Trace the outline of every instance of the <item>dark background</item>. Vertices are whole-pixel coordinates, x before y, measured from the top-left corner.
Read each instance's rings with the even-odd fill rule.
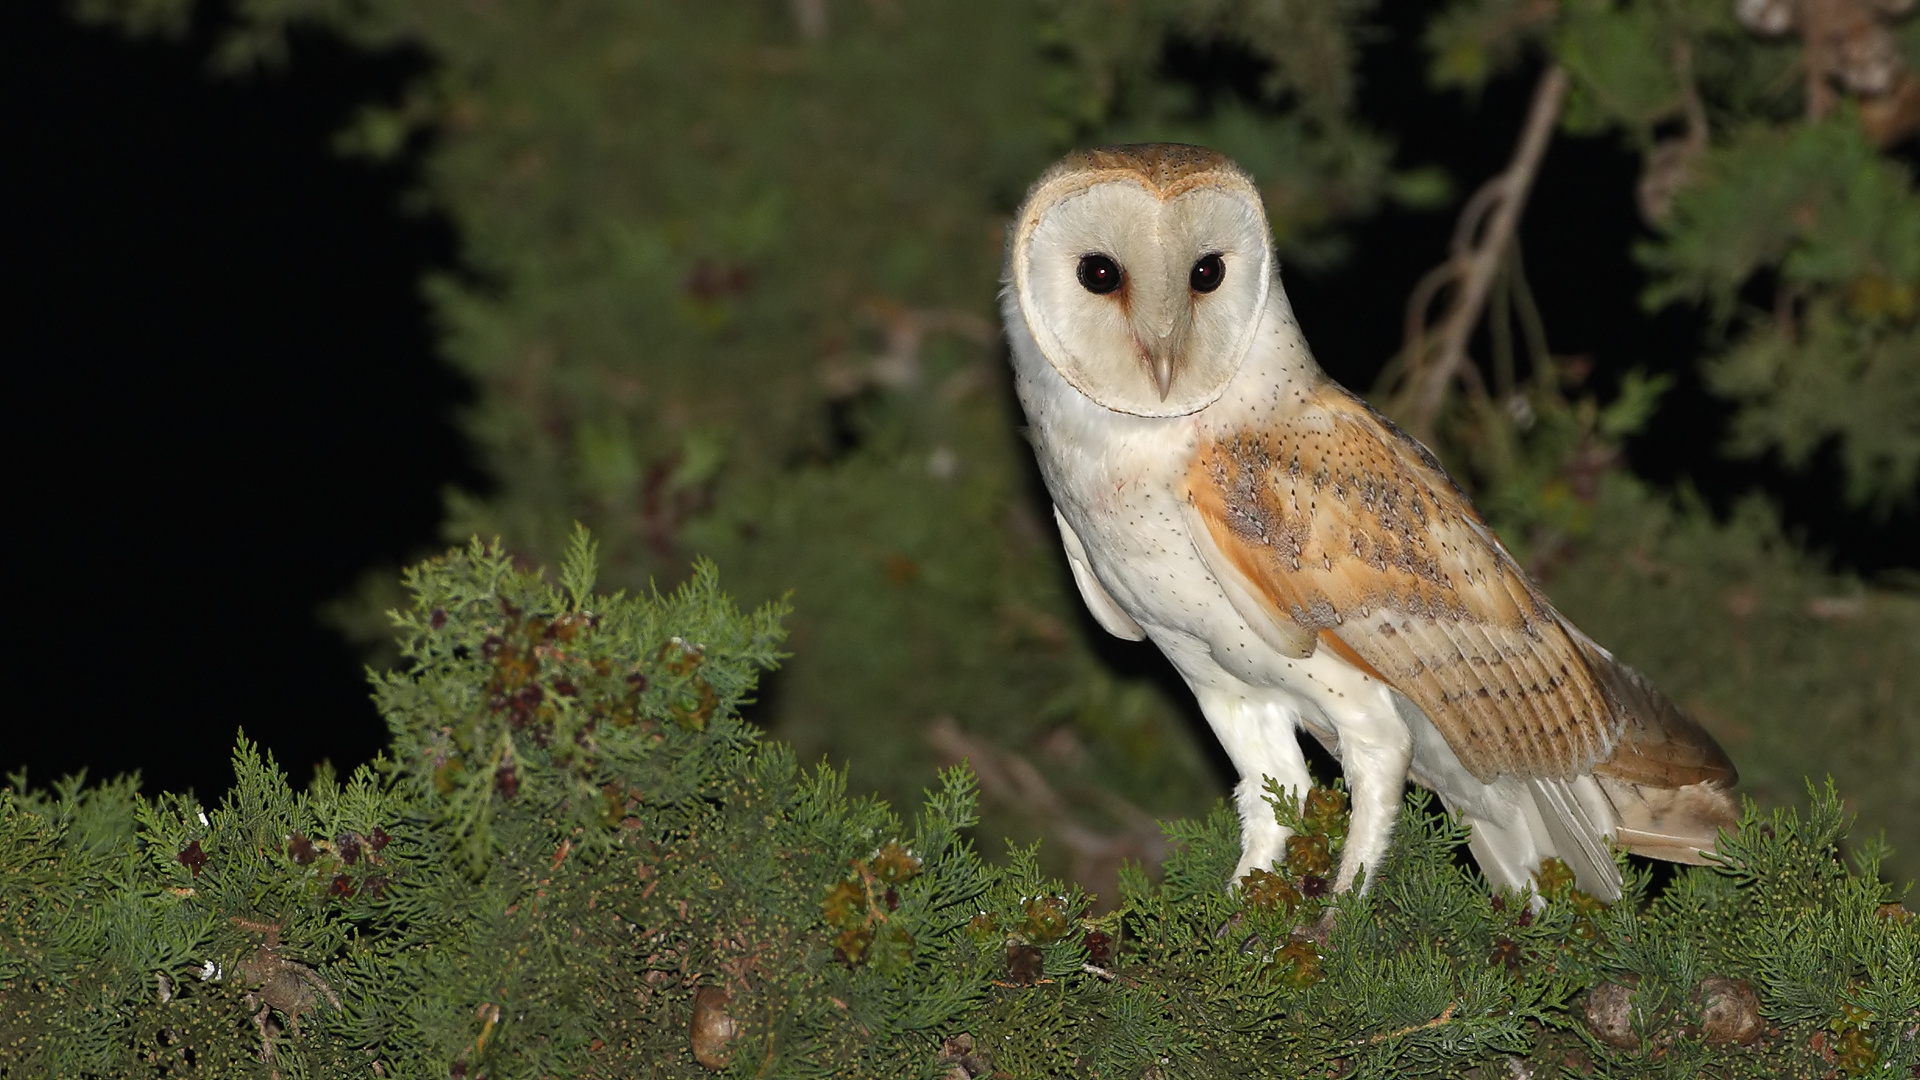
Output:
[[[317,605],[347,590],[367,565],[401,562],[434,545],[442,485],[478,482],[453,420],[463,387],[434,357],[432,325],[417,284],[422,273],[453,264],[456,239],[441,219],[403,212],[411,163],[380,168],[334,155],[330,139],[364,100],[390,97],[425,65],[419,56],[367,57],[319,37],[301,41],[290,69],[237,81],[208,74],[209,27],[182,44],[138,43],[72,23],[56,2],[0,4],[0,128],[5,134],[0,270],[4,275],[9,547],[5,652],[15,673],[0,764],[42,782],[86,766],[96,777],[139,768],[149,791],[190,786],[211,797],[231,782],[227,760],[237,727],[270,749],[299,783],[321,757],[345,767],[369,759],[386,741],[354,653],[316,618]]]
[[[24,768],[37,784],[85,767],[96,777],[139,769],[148,789],[224,790],[235,729],[264,744],[300,784],[321,758],[349,769],[386,743],[355,655],[315,614],[371,565],[398,565],[436,547],[441,490],[484,485],[455,426],[465,387],[435,359],[433,325],[417,284],[425,272],[459,272],[457,241],[443,219],[406,209],[418,158],[377,165],[334,155],[331,138],[362,102],[391,99],[428,64],[419,54],[363,55],[316,35],[296,39],[291,67],[238,80],[210,76],[206,64],[217,18],[180,43],[137,42],[72,23],[53,0],[0,3],[0,282],[9,548],[3,645],[13,688],[5,697],[0,769]],[[1680,377],[1662,412],[1630,449],[1634,470],[1659,484],[1692,484],[1720,508],[1759,485],[1780,497],[1792,528],[1841,566],[1870,575],[1905,562],[1920,545],[1920,516],[1883,519],[1845,507],[1831,457],[1800,474],[1717,456],[1728,411],[1692,374],[1703,325],[1691,311],[1642,314],[1631,246],[1640,230],[1631,199],[1638,161],[1610,139],[1559,139],[1550,151],[1522,230],[1554,352],[1594,354],[1603,381],[1636,364]],[[1443,254],[1456,203],[1436,212],[1387,211],[1352,230],[1353,257],[1335,272],[1288,275],[1289,290],[1316,351],[1333,375],[1364,389],[1399,343],[1402,303],[1415,280]],[[1442,164],[1464,194],[1506,162],[1532,83],[1525,73],[1495,84],[1479,101],[1425,91],[1415,6],[1386,4],[1387,30],[1367,53],[1362,111],[1398,139],[1402,164]],[[1257,84],[1259,72],[1228,51],[1193,47],[1167,57],[1170,68],[1212,94]]]

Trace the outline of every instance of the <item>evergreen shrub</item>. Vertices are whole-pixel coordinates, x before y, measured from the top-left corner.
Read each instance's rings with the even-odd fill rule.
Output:
[[[1036,847],[991,865],[976,854],[974,780],[964,766],[943,772],[911,822],[877,799],[849,798],[841,772],[803,766],[737,712],[781,654],[781,608],[737,611],[706,563],[670,595],[595,594],[595,545],[577,530],[556,583],[478,541],[407,572],[411,606],[394,614],[405,669],[372,680],[394,736],[390,753],[341,782],[324,774],[300,792],[243,735],[234,754],[236,785],[211,807],[189,794],[141,795],[136,778],[31,790],[20,776],[0,798],[0,1077],[909,1077],[1788,1076],[1920,1076],[1920,924],[1879,880],[1880,847],[1841,857],[1845,816],[1831,787],[1805,810],[1750,811],[1719,865],[1658,875],[1633,863],[1623,901],[1608,907],[1574,890],[1564,867],[1543,866],[1537,896],[1494,894],[1461,855],[1464,831],[1418,793],[1407,800],[1393,850],[1365,895],[1330,895],[1324,877],[1344,835],[1345,799],[1337,787],[1271,801],[1297,833],[1284,865],[1225,887],[1240,844],[1230,810],[1164,826],[1172,852],[1156,881],[1132,864],[1103,914],[1086,893],[1042,874]]]

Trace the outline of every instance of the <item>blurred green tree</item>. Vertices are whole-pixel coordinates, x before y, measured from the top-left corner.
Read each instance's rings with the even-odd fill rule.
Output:
[[[355,153],[392,154],[421,132],[435,139],[425,194],[459,225],[474,274],[427,283],[445,326],[447,355],[480,390],[468,427],[498,491],[450,496],[447,535],[501,535],[530,561],[553,561],[576,519],[605,539],[609,580],[630,587],[680,578],[694,553],[715,557],[745,601],[793,595],[793,646],[804,659],[776,678],[756,714],[802,756],[852,761],[855,781],[906,802],[945,756],[1003,754],[996,829],[1022,837],[1070,820],[1077,872],[1110,885],[1120,859],[1158,852],[1153,818],[1202,810],[1217,787],[1193,729],[1147,677],[1117,674],[1098,660],[1033,485],[1002,363],[994,301],[1005,218],[1037,172],[1070,145],[1150,136],[1219,144],[1259,172],[1285,251],[1304,261],[1338,257],[1337,224],[1393,195],[1419,197],[1423,178],[1391,175],[1386,143],[1353,123],[1353,26],[1366,4],[1316,1],[1284,14],[1258,4],[1032,2],[831,4],[813,0],[692,11],[674,4],[345,5],[299,1],[247,4],[219,60],[239,67],[283,56],[287,24],[318,18],[372,47],[408,40],[437,58],[437,74],[400,104],[371,107],[341,139]],[[1232,43],[1270,66],[1257,98],[1213,108],[1158,68],[1175,38]],[[181,4],[89,7],[144,25],[179,25]],[[390,605],[380,586],[356,606],[368,615]]]
[[[1108,896],[1119,859],[1160,853],[1152,816],[1195,813],[1219,788],[1197,730],[1149,676],[1158,658],[1106,644],[1078,608],[1026,459],[998,351],[993,302],[1005,217],[1043,165],[1070,146],[1145,138],[1207,143],[1235,157],[1260,180],[1284,259],[1297,268],[1339,259],[1342,226],[1392,200],[1432,203],[1447,192],[1432,172],[1395,173],[1387,138],[1354,118],[1355,69],[1370,5],[1360,0],[1100,2],[1096,0],[791,0],[694,9],[665,3],[244,0],[217,60],[237,69],[283,57],[288,26],[315,21],[373,49],[408,42],[435,57],[436,70],[402,102],[372,105],[341,138],[344,150],[381,156],[429,139],[423,196],[459,226],[472,274],[429,281],[450,359],[479,389],[467,426],[497,490],[449,496],[447,536],[500,535],[530,562],[554,563],[576,519],[604,539],[610,584],[677,581],[695,553],[715,557],[744,602],[791,594],[793,663],[770,684],[755,714],[800,754],[852,762],[854,784],[907,803],[941,761],[968,755],[981,773],[988,835],[1051,835],[1063,869]],[[1711,386],[1740,404],[1734,452],[1778,451],[1794,462],[1837,439],[1855,497],[1889,508],[1911,498],[1919,459],[1920,206],[1891,147],[1920,128],[1920,32],[1869,1],[1465,0],[1439,11],[1429,29],[1435,91],[1472,90],[1517,64],[1544,71],[1514,165],[1466,202],[1456,249],[1413,297],[1416,329],[1375,395],[1441,451],[1565,610],[1695,711],[1727,744],[1759,797],[1791,798],[1805,773],[1841,775],[1868,829],[1889,828],[1912,868],[1920,819],[1920,601],[1829,572],[1791,543],[1764,502],[1719,523],[1693,499],[1653,494],[1621,470],[1618,446],[1659,406],[1660,382],[1629,376],[1616,400],[1598,401],[1549,345],[1513,240],[1529,182],[1555,131],[1619,132],[1646,156],[1640,201],[1656,232],[1642,255],[1660,282],[1649,302],[1706,302],[1721,321],[1701,352]],[[1169,75],[1163,57],[1178,46],[1232,50],[1265,76],[1252,88],[1216,97]],[[149,31],[183,26],[192,0],[79,0],[81,14]],[[391,607],[380,572],[347,613]],[[1480,326],[1492,349],[1468,355]]]

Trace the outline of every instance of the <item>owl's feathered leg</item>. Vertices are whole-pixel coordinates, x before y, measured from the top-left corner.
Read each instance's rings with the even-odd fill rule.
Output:
[[[1242,825],[1243,854],[1232,875],[1233,883],[1255,868],[1272,868],[1281,858],[1290,830],[1279,825],[1271,806],[1265,800],[1265,777],[1272,777],[1280,787],[1304,797],[1312,782],[1297,735],[1297,713],[1286,705],[1251,688],[1231,689],[1194,685],[1194,691],[1203,713],[1242,778],[1235,788],[1235,801]]]
[[[1376,683],[1374,693],[1349,695],[1353,707],[1329,712],[1338,736],[1340,758],[1349,789],[1351,820],[1339,871],[1333,886],[1340,892],[1351,888],[1364,868],[1369,882],[1387,853],[1401,803],[1412,754],[1412,735],[1395,710],[1390,691]]]

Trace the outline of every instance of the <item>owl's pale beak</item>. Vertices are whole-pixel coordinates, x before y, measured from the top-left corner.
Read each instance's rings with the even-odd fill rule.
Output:
[[[1134,345],[1140,359],[1156,383],[1161,401],[1169,397],[1176,364],[1176,357],[1180,350],[1178,336],[1167,334],[1143,334],[1136,328],[1133,335]]]
[[[1157,387],[1162,402],[1169,398],[1175,373],[1182,368],[1191,317],[1191,306],[1184,271],[1169,266],[1166,271],[1166,280],[1159,288],[1148,290],[1148,296],[1130,312],[1136,346]]]

